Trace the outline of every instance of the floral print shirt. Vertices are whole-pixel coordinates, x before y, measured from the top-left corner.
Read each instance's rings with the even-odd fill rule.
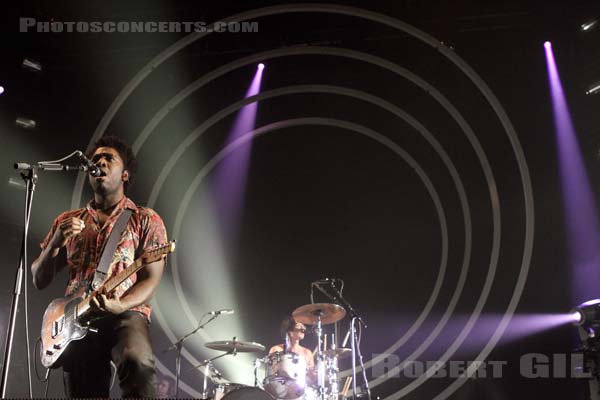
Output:
[[[144,252],[167,242],[167,236],[164,224],[160,216],[152,209],[138,206],[125,196],[117,205],[103,226],[100,225],[99,219],[92,200],[83,208],[62,213],[54,221],[51,229],[41,244],[42,249],[47,246],[55,232],[63,221],[69,218],[75,217],[84,220],[85,227],[80,234],[69,238],[66,244],[68,275],[68,281],[65,296],[69,295],[76,291],[81,285],[89,285],[92,280],[106,242],[118,218],[125,209],[131,209],[132,213],[118,244],[109,268],[107,279],[125,269],[137,258],[141,256]],[[120,297],[136,283],[137,273],[131,276],[117,287],[115,291],[116,296]],[[143,304],[130,310],[140,312],[150,319],[151,309],[150,304]]]

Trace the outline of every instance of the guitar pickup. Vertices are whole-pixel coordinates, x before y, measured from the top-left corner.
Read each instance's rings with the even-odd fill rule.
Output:
[[[60,318],[53,322],[52,327],[52,332],[51,337],[54,338],[59,335],[62,331],[64,326],[64,316],[61,316]]]

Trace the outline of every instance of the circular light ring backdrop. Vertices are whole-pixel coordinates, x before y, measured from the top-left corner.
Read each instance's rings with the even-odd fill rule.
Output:
[[[347,49],[311,46],[274,50],[253,55],[239,60],[233,61],[206,74],[189,85],[170,100],[157,113],[146,126],[143,131],[148,136],[153,129],[167,113],[168,109],[171,109],[197,89],[237,67],[276,57],[288,55],[323,54],[356,59],[376,65],[398,74],[411,81],[436,99],[461,127],[475,148],[481,163],[490,173],[486,175],[492,198],[497,200],[491,202],[493,206],[498,204],[495,182],[485,155],[471,127],[457,109],[434,87],[415,74],[395,64],[381,58],[369,54]],[[465,224],[468,228],[463,265],[457,286],[446,311],[432,333],[420,347],[408,359],[420,355],[435,339],[442,330],[449,319],[459,299],[466,281],[471,251],[470,219]],[[181,155],[205,129],[215,123],[211,117],[179,145],[162,170],[157,182],[164,182],[177,160]],[[373,360],[365,364],[366,369],[386,359],[385,355],[395,351],[411,337],[428,315],[423,312],[408,332],[393,345]],[[500,231],[499,222],[499,206],[493,209],[498,219],[498,225],[494,228],[493,253],[491,270],[488,274],[488,281],[492,283],[499,252]],[[175,270],[175,284],[178,289],[178,296],[191,323],[195,326],[197,323],[180,290],[181,286],[176,267]],[[157,196],[161,186],[155,185],[150,196],[150,207]],[[487,299],[487,295],[480,297],[480,303],[482,309]],[[341,377],[349,375],[350,369],[341,373]],[[373,386],[377,386],[382,380],[375,380]],[[144,138],[138,138],[137,143],[143,143]]]
[[[330,126],[347,129],[364,135],[382,144],[403,158],[415,171],[422,180],[434,203],[440,222],[444,249],[447,253],[447,244],[448,240],[446,220],[441,201],[432,183],[422,168],[408,153],[395,143],[383,135],[363,126],[351,122],[328,118],[308,117],[275,122],[249,132],[230,143],[209,160],[202,168],[190,184],[178,209],[173,231],[174,238],[178,236],[184,216],[193,195],[202,181],[223,158],[240,146],[250,141],[253,137],[284,128],[307,125],[315,125]],[[160,321],[163,328],[172,342],[178,340],[165,321]],[[188,359],[192,364],[197,364],[201,361],[196,359],[189,352],[185,352]],[[172,256],[171,261],[175,276],[177,276],[177,258]],[[178,296],[184,296],[181,292],[181,285],[178,290]],[[442,267],[446,260],[442,258]]]
[[[484,81],[459,57],[428,34],[398,20],[384,15],[352,7],[324,4],[296,4],[268,7],[239,14],[226,18],[230,22],[289,12],[322,12],[349,15],[371,20],[399,29],[435,48],[464,72],[478,88],[496,113],[506,132],[516,157],[524,191],[525,211],[525,238],[522,263],[517,283],[504,317],[490,340],[475,359],[479,361],[485,358],[497,343],[509,322],[519,301],[527,276],[533,246],[534,216],[532,188],[525,158],[513,126],[501,105]],[[91,139],[90,144],[102,135],[114,115],[130,94],[149,73],[176,52],[209,32],[190,35],[171,46],[157,56],[130,81],[113,102],[104,116]],[[481,301],[487,298],[493,277],[493,271],[489,271],[483,293],[479,300],[476,308],[479,312],[472,315],[463,333],[474,324],[483,305]],[[456,390],[466,378],[476,371],[470,367],[463,376],[452,383],[440,396],[447,396]],[[84,177],[78,176],[72,200],[73,207],[79,206],[83,187]],[[497,261],[498,249],[492,248],[492,264]],[[499,228],[499,215],[494,214],[495,230]],[[495,210],[498,205],[497,197],[492,196],[492,204]],[[483,167],[486,178],[489,171],[489,165]]]
[[[427,339],[427,343],[407,358],[417,357],[435,338],[450,317],[462,292],[468,271],[472,237],[471,220],[467,197],[459,175],[453,163],[441,145],[429,131],[413,117],[392,104],[378,97],[357,90],[327,85],[295,85],[287,87],[270,90],[234,103],[210,117],[187,137],[171,156],[161,171],[152,189],[148,206],[152,207],[165,181],[179,158],[190,145],[215,124],[250,103],[288,94],[307,93],[330,93],[344,95],[360,99],[379,106],[389,111],[402,119],[422,134],[440,156],[450,173],[460,198],[463,214],[465,229],[465,250],[460,277],[451,302],[434,330]],[[403,336],[393,345],[382,353],[389,353],[395,351],[407,341],[421,325],[428,315],[436,300],[442,285],[447,265],[447,253],[448,245],[446,224],[444,220],[439,222],[442,227],[442,258],[434,289],[421,314]],[[179,275],[175,254],[172,258],[176,289],[177,295],[185,311],[191,326],[197,326],[198,322],[195,318],[184,296]],[[168,329],[169,324],[160,322],[163,329]],[[350,369],[341,373],[342,377],[350,374]],[[213,339],[201,332],[206,341]],[[156,309],[160,311],[159,303],[155,302]]]

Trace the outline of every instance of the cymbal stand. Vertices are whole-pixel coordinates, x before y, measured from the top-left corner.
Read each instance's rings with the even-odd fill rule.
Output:
[[[165,353],[175,349],[176,353],[176,389],[175,398],[177,398],[179,393],[180,370],[181,364],[181,354],[183,342],[191,336],[195,334],[198,330],[202,329],[211,322],[219,316],[219,314],[215,314],[206,322],[197,326],[194,330],[185,335],[179,339],[169,347],[162,352]],[[208,315],[208,313],[204,315]]]
[[[234,349],[227,352],[203,361],[199,364],[191,368],[187,371],[195,370],[203,366],[205,367],[203,373],[203,388],[202,395],[201,399],[209,399],[208,394],[208,383],[209,375],[212,375],[214,370],[218,378],[222,377],[221,373],[214,368],[213,363],[215,360],[231,354],[236,355],[237,351]]]
[[[259,379],[258,374],[261,365],[265,364],[265,361],[266,357],[262,357],[264,358],[256,358],[254,362],[254,386],[258,388],[263,389],[263,388]]]
[[[317,338],[318,343],[317,346],[318,349],[317,354],[317,383],[319,391],[319,400],[325,400],[325,368],[326,366],[324,361],[323,342],[322,337],[323,333],[321,317],[323,311],[317,310],[315,313],[317,320],[315,331]]]
[[[337,350],[336,339],[335,334],[332,334],[332,337],[330,349],[333,351],[333,356],[329,357],[327,361],[328,362],[328,366],[327,370],[328,374],[328,382],[330,389],[330,398],[338,400],[339,396],[338,375],[339,371],[338,356],[335,352]]]
[[[324,293],[336,303],[344,307],[352,318],[351,321],[350,332],[352,339],[352,372],[353,397],[356,398],[357,379],[356,378],[356,365],[357,355],[361,366],[364,384],[368,399],[371,400],[371,394],[359,346],[361,341],[357,339],[356,330],[356,322],[358,322],[362,327],[367,328],[366,324],[361,317],[347,300],[343,297],[341,292],[335,285],[331,284],[329,287],[333,293],[330,295],[318,285],[315,286],[323,293]]]

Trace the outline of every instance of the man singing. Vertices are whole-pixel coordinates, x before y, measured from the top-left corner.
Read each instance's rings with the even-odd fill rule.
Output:
[[[102,172],[98,177],[89,176],[89,181],[94,193],[93,199],[83,208],[62,213],[55,219],[51,229],[41,244],[42,252],[31,266],[35,288],[42,289],[49,285],[56,273],[66,265],[68,270],[68,281],[65,295],[70,295],[82,285],[90,285],[110,234],[119,217],[127,209],[132,211],[116,247],[108,272],[108,277],[115,275],[124,269],[147,250],[167,242],[166,232],[162,219],[154,210],[136,205],[125,195],[135,173],[137,162],[131,148],[118,137],[106,136],[97,141],[89,156]],[[164,266],[164,259],[146,265],[126,280],[111,295],[101,294],[91,300],[97,312],[102,317],[94,321],[92,326],[98,329],[97,333],[90,332],[84,339],[72,342],[62,356],[65,390],[68,397],[109,397],[111,377],[111,360],[116,365],[123,397],[154,397],[156,384],[153,353],[149,335],[149,327],[151,308],[148,303],[160,282]]]

